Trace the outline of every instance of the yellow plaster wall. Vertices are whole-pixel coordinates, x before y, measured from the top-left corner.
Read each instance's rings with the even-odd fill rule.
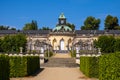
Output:
[[[68,40],[71,39],[71,44],[70,42],[69,46],[72,46],[73,37],[71,36],[50,36],[49,39],[51,43],[52,47],[53,45],[53,40],[56,39],[56,43],[55,41],[53,49],[56,50],[57,49],[58,51],[58,46],[60,46],[60,40],[63,39],[64,41],[64,50],[67,50],[67,47],[66,47],[68,44]]]

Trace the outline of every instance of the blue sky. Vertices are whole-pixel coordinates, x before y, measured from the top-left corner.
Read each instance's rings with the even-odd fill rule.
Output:
[[[54,28],[57,23],[58,18],[61,13],[63,12],[67,18],[67,21],[76,25],[76,29],[80,29],[80,28],[83,24],[85,19],[89,16],[93,16],[101,19],[100,29],[103,29],[104,27],[104,21],[105,17],[109,14],[115,16],[117,16],[119,20],[120,18],[120,0],[0,0],[0,25],[8,25],[12,27],[14,27],[21,30],[25,23],[31,22],[32,20],[36,20],[38,24],[39,28],[45,26],[47,26],[51,28]]]

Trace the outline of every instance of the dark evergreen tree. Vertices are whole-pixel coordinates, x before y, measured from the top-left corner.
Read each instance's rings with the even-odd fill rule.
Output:
[[[95,17],[90,16],[88,17],[87,18],[84,22],[84,26],[81,26],[81,30],[98,30],[99,29],[100,19],[96,19]]]
[[[32,20],[32,22],[30,23],[26,23],[24,27],[23,26],[23,30],[38,30],[38,26],[36,21]]]
[[[116,40],[114,46],[114,51],[120,51],[120,38],[116,38]]]
[[[0,30],[15,30],[17,29],[9,26],[7,26],[1,25],[0,28]]]
[[[2,52],[19,52],[20,51],[20,47],[23,47],[24,51],[23,49],[24,52],[26,48],[26,43],[27,41],[25,35],[21,34],[16,34],[18,35],[9,35],[5,36],[1,41],[0,39],[0,47]]]
[[[101,51],[104,53],[108,53],[115,52],[114,49],[114,45],[116,40],[115,39],[113,36],[100,36],[97,41],[94,41],[94,45],[99,48],[101,48]]]
[[[1,25],[0,28],[0,30],[8,30],[9,28],[9,26],[5,26]]]
[[[104,26],[105,24],[105,30],[116,30],[120,29],[120,27],[118,23],[118,18],[116,17],[114,17],[110,15],[108,15],[105,20]]]
[[[75,25],[70,23],[65,24],[70,27],[72,30],[73,32],[75,29]]]

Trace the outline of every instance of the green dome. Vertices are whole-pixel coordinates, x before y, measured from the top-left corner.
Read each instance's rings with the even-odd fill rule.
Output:
[[[69,26],[63,25],[58,25],[60,26],[56,26],[53,30],[54,31],[62,31],[60,30],[68,31],[72,31],[72,30]]]
[[[61,15],[60,14],[59,19],[65,19],[66,18],[62,12]]]

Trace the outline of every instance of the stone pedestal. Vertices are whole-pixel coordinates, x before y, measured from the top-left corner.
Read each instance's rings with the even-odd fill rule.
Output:
[[[23,47],[20,47],[20,52],[22,55],[23,51]]]
[[[40,52],[41,50],[40,55],[40,64],[43,64],[44,62],[44,49],[42,47],[41,49]]]
[[[40,64],[43,64],[44,62],[44,53],[40,53]]]
[[[98,54],[101,54],[101,48],[98,48]]]
[[[78,47],[76,47],[76,63],[79,64],[80,64],[80,55]]]

